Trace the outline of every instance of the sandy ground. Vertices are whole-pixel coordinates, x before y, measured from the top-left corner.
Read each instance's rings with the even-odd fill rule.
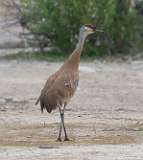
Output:
[[[39,95],[40,91],[48,76],[59,68],[60,63],[36,62],[32,62],[0,61],[0,160],[48,160],[102,160],[143,160],[143,76],[143,61],[136,61],[124,64],[95,62],[91,63],[81,63],[80,70],[80,83],[77,91],[67,108],[65,115],[65,119],[68,133],[72,141],[68,142],[56,142],[59,126],[59,115],[58,110],[50,114],[46,113],[42,114],[40,112],[40,107],[34,105],[36,99]]]

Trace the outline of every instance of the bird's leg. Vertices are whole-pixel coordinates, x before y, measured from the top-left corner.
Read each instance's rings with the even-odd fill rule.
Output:
[[[58,141],[63,141],[61,139],[62,127],[62,120],[61,120],[59,133],[57,140]],[[61,118],[61,108],[59,106],[60,116]]]
[[[59,110],[61,119],[60,130],[59,131],[59,135],[57,141],[61,141],[61,139],[62,127],[63,127],[65,135],[65,137],[64,141],[69,141],[66,131],[65,125],[64,122],[64,114],[65,106],[66,106],[65,104],[62,110],[60,106],[59,105]]]
[[[64,104],[64,107],[61,111],[61,119],[64,131],[65,135],[65,137],[64,141],[69,141],[69,138],[68,138],[65,126],[64,121],[64,113],[66,104],[65,106]]]
[[[59,134],[57,140],[58,141],[63,141],[61,139],[62,127],[62,123],[60,123],[60,127]]]

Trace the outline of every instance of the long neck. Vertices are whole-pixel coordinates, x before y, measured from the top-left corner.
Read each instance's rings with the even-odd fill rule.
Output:
[[[81,54],[82,50],[83,50],[83,46],[86,38],[86,35],[81,32],[80,31],[79,38],[79,39],[76,47],[72,54],[72,55],[77,53]]]
[[[78,68],[80,60],[80,56],[83,49],[83,46],[87,35],[82,32],[80,32],[79,37],[79,39],[77,45],[75,49],[72,53],[68,60],[67,61],[68,64],[74,66],[72,67]]]

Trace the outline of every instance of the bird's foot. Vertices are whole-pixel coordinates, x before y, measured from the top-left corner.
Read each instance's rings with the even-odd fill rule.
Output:
[[[62,141],[60,137],[58,138],[57,139],[57,140],[55,141],[60,142]]]
[[[64,141],[72,141],[67,137],[65,137]]]

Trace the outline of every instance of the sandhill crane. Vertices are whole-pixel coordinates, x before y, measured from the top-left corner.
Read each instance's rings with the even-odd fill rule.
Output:
[[[65,136],[65,137],[64,141],[68,141],[69,139],[67,135],[65,126],[64,121],[64,113],[66,105],[68,104],[71,98],[74,94],[78,85],[79,77],[79,67],[80,57],[83,47],[86,37],[90,34],[94,33],[95,29],[96,30],[95,26],[88,24],[87,25],[83,25],[80,29],[79,38],[78,43],[75,49],[70,56],[66,61],[60,68],[59,70],[49,77],[44,87],[41,91],[41,94],[35,104],[38,104],[40,101],[41,111],[42,113],[44,108],[45,110],[46,108],[47,112],[51,113],[51,111],[57,108],[59,108],[60,116],[61,120],[58,138],[57,141],[61,141],[61,137],[62,129],[63,128]]]

